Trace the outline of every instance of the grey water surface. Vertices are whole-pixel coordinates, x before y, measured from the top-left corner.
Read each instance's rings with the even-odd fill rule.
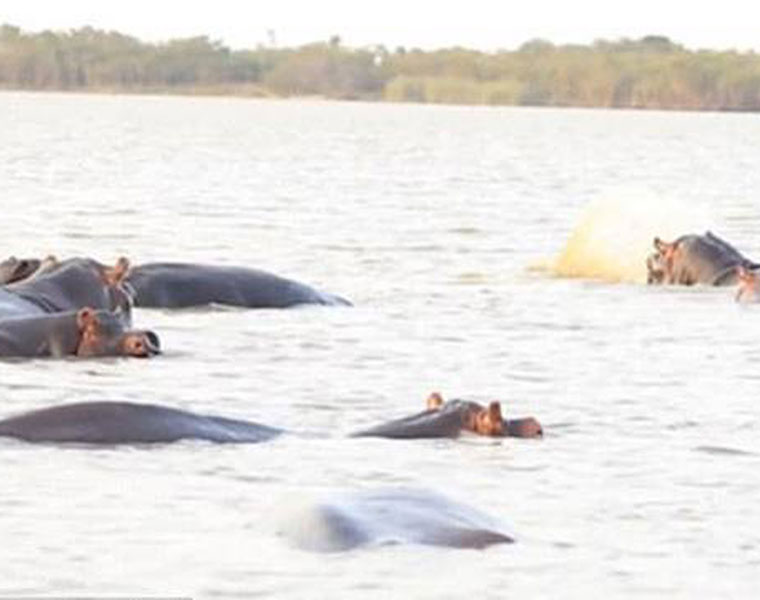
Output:
[[[559,253],[587,204],[625,188],[627,198],[659,197],[712,213],[712,227],[751,257],[760,260],[760,115],[458,107],[238,99],[4,93],[0,95],[0,254],[5,255],[90,255],[109,263],[126,254],[132,261],[183,260],[259,267],[352,299],[354,308],[306,307],[287,311],[205,310],[136,312],[137,323],[159,333],[166,353],[158,359],[0,362],[0,417],[63,402],[94,400],[143,401],[257,421],[297,432],[262,445],[228,446],[187,442],[160,447],[66,448],[0,440],[0,596],[182,595],[198,598],[472,598],[537,597],[751,598],[760,587],[760,306],[738,307],[727,289],[656,289],[637,284],[554,278],[530,267]],[[329,554],[313,554],[290,546],[281,529],[301,506],[335,494],[385,487],[429,488],[503,521],[518,543],[477,551],[394,544]],[[349,431],[418,411],[432,390],[480,401],[500,398],[509,416],[535,415],[547,432],[543,441],[477,439],[401,441],[344,438]]]

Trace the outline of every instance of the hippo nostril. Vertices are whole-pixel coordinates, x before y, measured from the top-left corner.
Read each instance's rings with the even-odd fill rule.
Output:
[[[144,346],[148,354],[161,354],[161,346],[159,338],[154,332],[150,331],[144,331]]]
[[[151,331],[146,331],[145,334],[150,343],[150,345],[157,349],[161,348],[160,347],[160,341],[158,335]]]

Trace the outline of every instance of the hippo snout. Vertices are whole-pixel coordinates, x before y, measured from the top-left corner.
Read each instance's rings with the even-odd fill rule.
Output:
[[[511,420],[506,422],[507,435],[512,437],[527,438],[535,438],[543,436],[543,429],[539,421],[532,417],[528,417]]]

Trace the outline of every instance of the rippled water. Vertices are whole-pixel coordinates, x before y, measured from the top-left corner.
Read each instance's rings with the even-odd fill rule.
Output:
[[[710,214],[710,226],[756,260],[759,256],[760,116],[746,115],[474,108],[225,99],[0,94],[1,253],[87,255],[110,261],[125,253],[135,262],[175,259],[262,267],[353,299],[353,309],[314,307],[285,311],[138,311],[137,322],[158,331],[167,354],[150,362],[125,360],[0,363],[1,415],[76,400],[135,400],[246,418],[300,432],[263,445],[231,447],[191,442],[156,448],[83,449],[0,442],[0,595],[174,594],[200,598],[265,596],[316,597],[612,597],[752,597],[760,585],[759,308],[734,305],[729,290],[648,288],[644,285],[551,277],[535,267],[558,255],[589,202],[610,198],[621,207],[640,205],[662,222],[661,206],[675,202],[666,216],[674,230],[697,214]],[[478,551],[395,545],[320,556],[291,548],[277,532],[295,504],[336,493],[382,486],[407,486],[435,490],[486,512],[507,524],[519,543]],[[433,389],[476,400],[502,399],[508,415],[536,415],[545,426],[545,440],[384,441],[341,437],[354,429],[417,411]]]

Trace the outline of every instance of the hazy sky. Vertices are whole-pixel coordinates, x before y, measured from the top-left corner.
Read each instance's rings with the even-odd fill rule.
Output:
[[[559,43],[587,43],[599,38],[638,37],[649,34],[662,34],[691,48],[731,48],[760,50],[760,0],[708,2],[672,0],[521,0],[516,2],[475,0],[448,3],[430,0],[376,0],[372,2],[357,0],[213,0],[188,0],[184,2],[155,0],[0,0],[0,21],[17,25],[29,30],[73,28],[88,24],[99,28],[114,29],[151,41],[206,34],[236,48],[251,47],[268,40],[267,30],[274,31],[278,45],[295,45],[339,35],[346,45],[357,46],[382,43],[391,48],[399,46],[430,48],[458,45],[486,50],[511,49],[530,39],[538,37]]]

